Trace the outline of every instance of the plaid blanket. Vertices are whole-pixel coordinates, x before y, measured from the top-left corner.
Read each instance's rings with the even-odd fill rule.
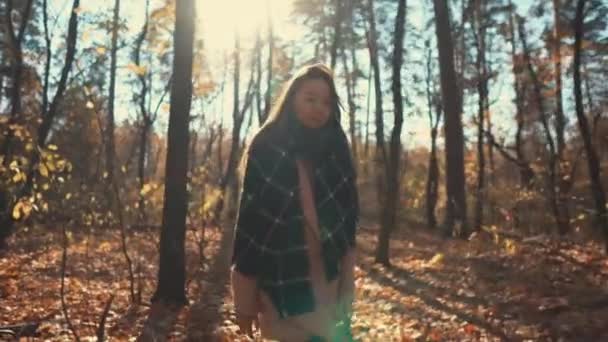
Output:
[[[309,276],[307,249],[304,232],[304,219],[300,202],[294,137],[255,139],[248,151],[239,209],[235,230],[232,262],[237,271],[256,278],[261,289],[267,293],[282,318],[314,311],[314,295]],[[339,126],[328,141],[328,147],[320,158],[314,162],[312,180],[319,227],[321,235],[322,254],[327,280],[336,279],[340,271],[340,261],[350,247],[354,247],[359,208],[354,171],[347,140],[343,131]]]

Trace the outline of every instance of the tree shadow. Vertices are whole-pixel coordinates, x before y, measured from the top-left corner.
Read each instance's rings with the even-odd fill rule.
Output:
[[[588,320],[606,312],[597,310],[608,309],[608,292],[600,285],[608,282],[608,274],[602,260],[593,259],[590,265],[572,256],[572,251],[561,248],[538,250],[539,246],[532,246],[532,250],[509,254],[500,252],[483,255],[463,255],[444,250],[431,241],[429,245],[419,242],[416,236],[410,236],[400,241],[402,250],[394,254],[414,259],[423,264],[438,252],[444,253],[444,260],[439,267],[420,267],[410,270],[402,266],[393,266],[380,270],[369,263],[369,259],[359,263],[359,267],[373,280],[379,284],[393,288],[406,296],[416,297],[424,303],[422,317],[436,316],[429,309],[442,311],[484,329],[495,338],[503,340],[541,339],[600,340],[607,337],[608,330],[600,324],[581,321],[571,322],[568,317],[582,317]],[[360,250],[368,257],[373,254],[369,244],[360,244]],[[403,248],[409,241],[415,241],[415,248]]]
[[[390,274],[384,274],[374,269],[368,265],[360,265],[361,269],[367,272],[368,276],[373,280],[382,285],[390,287],[405,295],[417,297],[430,307],[457,317],[463,321],[468,322],[483,328],[496,337],[506,341],[515,340],[508,337],[503,330],[484,320],[470,314],[451,307],[443,303],[429,293],[445,292],[445,290],[432,285],[419,279],[411,273],[406,270],[393,266],[389,270]],[[458,300],[471,305],[483,305],[484,301],[474,297],[472,298],[451,294],[447,296],[454,300]]]

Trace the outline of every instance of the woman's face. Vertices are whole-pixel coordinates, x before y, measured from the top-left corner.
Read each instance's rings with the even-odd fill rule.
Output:
[[[330,87],[328,83],[322,79],[309,79],[302,82],[298,90],[295,95],[294,104],[296,116],[300,123],[309,128],[319,128],[325,125],[329,119],[332,113],[332,103]]]

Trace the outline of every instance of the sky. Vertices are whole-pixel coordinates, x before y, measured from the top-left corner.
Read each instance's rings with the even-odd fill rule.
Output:
[[[290,17],[293,0],[196,0],[196,14],[197,34],[203,38],[213,74],[219,78],[221,61],[224,52],[233,48],[235,31],[241,35],[243,45],[251,47],[257,27],[261,26],[264,35],[268,11],[270,11],[275,31],[284,41],[301,41],[307,33],[306,28],[296,24]],[[429,132],[426,111],[426,99],[413,96],[411,106],[405,108],[405,122],[402,137],[405,147],[429,146]],[[496,101],[492,108],[496,115],[497,126],[504,125],[508,130],[512,111],[512,91],[508,69],[491,89],[490,98]],[[132,104],[132,88],[124,81],[132,77],[131,71],[123,66],[127,63],[119,61],[116,110],[117,122],[127,118],[134,121],[137,112]],[[121,17],[126,19],[129,36],[135,36],[143,24],[144,18],[145,0],[122,0],[120,9]],[[50,18],[57,17],[57,37],[65,34],[60,23],[66,22],[72,0],[51,0]],[[413,5],[408,13],[408,21],[421,30],[431,14],[431,7],[421,8],[422,2],[418,2]],[[93,15],[102,12],[110,14],[114,5],[114,0],[82,1],[81,11]],[[231,121],[232,105],[231,86],[228,82],[223,104],[216,104],[213,108],[222,108],[227,121]],[[405,76],[419,66],[412,62],[421,51],[407,52],[403,72]],[[527,13],[531,0],[515,0],[521,13]],[[168,113],[162,113],[159,118],[161,123],[157,128],[160,132],[165,130]],[[367,94],[367,80],[362,80],[358,86],[360,94]],[[367,102],[364,97],[360,104],[363,108],[359,110],[359,115],[363,120]],[[387,114],[385,120],[387,129],[392,127],[392,115]],[[164,0],[151,0],[150,9],[158,7]],[[344,99],[346,91],[343,84],[338,82],[339,91]],[[361,64],[367,63],[367,52],[361,51]],[[390,108],[392,99],[389,93],[385,101]],[[91,28],[81,25],[82,31],[92,32]],[[418,106],[423,110],[422,115],[415,113]],[[301,58],[302,62],[311,57],[304,54]],[[109,37],[96,37],[105,40],[109,44]],[[404,92],[409,91],[407,82],[404,86]],[[61,44],[61,39],[55,39],[55,44]],[[500,47],[503,51],[508,52],[507,48]],[[370,102],[374,103],[373,97]]]

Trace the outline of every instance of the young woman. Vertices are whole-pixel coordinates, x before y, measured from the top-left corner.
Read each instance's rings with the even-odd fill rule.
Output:
[[[282,341],[338,341],[349,340],[350,318],[354,293],[355,235],[359,210],[354,168],[347,139],[340,123],[340,106],[331,70],[324,65],[316,64],[302,68],[287,84],[266,122],[253,139],[244,157],[246,161],[240,204],[235,231],[231,275],[232,289],[238,324],[242,332],[251,335],[254,325],[258,325],[264,338]]]

